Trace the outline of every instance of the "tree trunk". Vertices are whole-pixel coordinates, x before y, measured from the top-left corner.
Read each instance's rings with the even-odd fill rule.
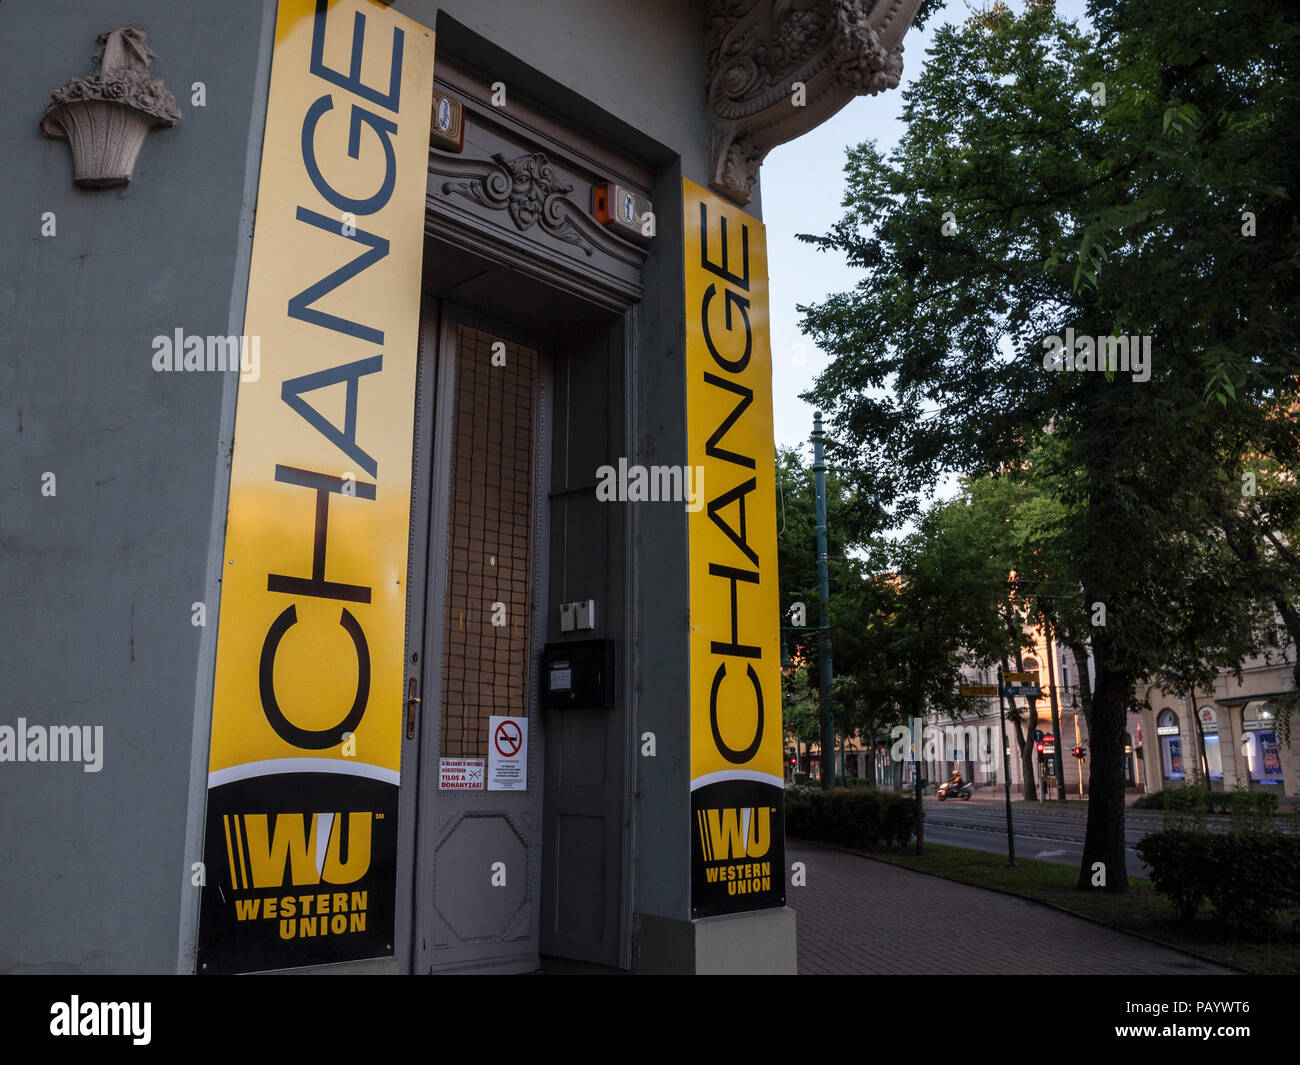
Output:
[[[1032,730],[1027,737],[1022,719],[1016,719],[1015,724],[1016,734],[1022,765],[1022,798],[1029,801],[1037,801],[1037,795],[1035,774],[1033,768],[1033,753]]]
[[[1092,719],[1090,726],[1091,764],[1088,815],[1083,855],[1077,886],[1078,890],[1093,891],[1102,888],[1109,893],[1122,894],[1128,891],[1124,832],[1125,812],[1125,789],[1124,742],[1127,708],[1131,691],[1131,679],[1109,672],[1106,663],[1106,642],[1103,629],[1094,640],[1095,688],[1092,694]]]
[[[1017,739],[1022,767],[1022,798],[1028,801],[1037,801],[1037,784],[1033,761],[1035,751],[1033,734],[1038,724],[1035,700],[1029,698],[1027,711],[1029,718],[1027,731],[1022,723],[1023,718],[1017,718],[1015,722]],[[1018,646],[1016,652],[1016,663],[1017,671],[1023,671],[1023,656]],[[1003,664],[1004,673],[1009,670],[1005,658]],[[1009,620],[1008,631],[1014,633]]]
[[[1204,733],[1197,704],[1195,687],[1189,688],[1188,699],[1195,728],[1198,747],[1198,761],[1203,775],[1205,790],[1209,792],[1213,790],[1212,788]]]

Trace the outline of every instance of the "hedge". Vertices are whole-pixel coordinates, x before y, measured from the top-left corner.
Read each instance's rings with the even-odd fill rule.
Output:
[[[870,848],[883,842],[905,847],[913,837],[915,825],[915,800],[913,795],[867,789],[852,788],[827,791],[795,789],[786,793],[785,816],[787,834],[804,840],[828,842],[855,848]]]
[[[1135,846],[1139,856],[1151,869],[1151,878],[1157,891],[1171,899],[1180,920],[1192,921],[1203,900],[1210,902],[1221,925],[1231,934],[1266,935],[1274,928],[1277,911],[1300,907],[1300,838],[1269,829],[1214,833],[1200,829],[1173,828],[1148,835]]]
[[[1278,800],[1275,794],[1242,790],[1210,792],[1200,788],[1183,787],[1167,789],[1140,797],[1132,804],[1134,809],[1151,809],[1175,811],[1190,814],[1218,813],[1248,817],[1268,817],[1277,812]]]

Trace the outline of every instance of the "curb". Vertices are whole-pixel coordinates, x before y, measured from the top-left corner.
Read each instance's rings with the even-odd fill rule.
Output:
[[[836,850],[882,864],[968,887],[992,892],[1024,900],[1091,923],[1099,927],[1130,936],[1242,975],[1259,975],[1250,970],[1241,969],[1215,958],[1171,944],[1142,933],[1111,925],[1089,916],[1037,898],[1004,888],[972,884],[926,870],[912,869],[887,859],[835,844],[789,837],[799,843]],[[942,844],[931,844],[931,846],[945,846]]]

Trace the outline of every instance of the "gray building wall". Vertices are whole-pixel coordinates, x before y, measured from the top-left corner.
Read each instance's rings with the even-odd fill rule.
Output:
[[[0,971],[168,972],[177,968],[183,912],[198,893],[189,883],[200,840],[186,833],[194,754],[205,773],[226,475],[236,377],[217,373],[154,373],[151,364],[154,335],[241,333],[247,257],[264,99],[264,0],[233,0],[214,6],[157,0],[69,5],[10,0],[0,6],[0,194],[5,252],[0,269],[0,637],[4,664],[0,724],[103,726],[103,768],[90,774],[77,764],[0,762]],[[42,136],[37,126],[52,90],[91,70],[97,34],[122,26],[140,26],[157,54],[152,70],[178,98],[181,124],[148,134],[129,186],[87,190],[74,185],[70,146]],[[206,87],[206,108],[191,107],[191,84]],[[56,236],[41,236],[42,213],[55,212]],[[194,602],[206,603],[206,627],[191,624]],[[45,472],[56,475],[54,496],[41,495]]]
[[[604,0],[482,0],[398,0],[391,7],[438,31],[440,41],[450,39],[448,17],[573,93],[571,99],[554,98],[557,110],[585,113],[592,132],[607,132],[620,139],[610,118],[681,155],[687,176],[703,182],[707,169],[707,132],[704,122],[706,78],[705,32],[706,14],[703,0],[656,0],[652,3],[611,2]],[[508,88],[518,80],[530,89],[528,71],[503,66],[499,76]]]

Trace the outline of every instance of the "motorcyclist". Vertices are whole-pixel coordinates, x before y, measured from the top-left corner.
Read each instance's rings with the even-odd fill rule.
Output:
[[[959,769],[954,766],[948,785],[948,792],[955,793],[959,791],[962,785],[962,778]]]

